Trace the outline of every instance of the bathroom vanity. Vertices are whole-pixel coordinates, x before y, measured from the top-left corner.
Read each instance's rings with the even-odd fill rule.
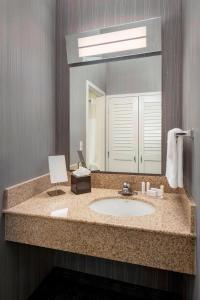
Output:
[[[112,183],[114,178],[119,175],[105,174],[107,185],[110,178],[109,189],[102,188],[104,174],[92,174],[92,192],[79,195],[72,194],[69,186],[61,186],[67,194],[51,198],[47,195],[50,185],[48,176],[44,176],[7,189],[5,193],[5,239],[10,241],[82,254],[161,269],[191,274],[195,274],[195,227],[194,223],[195,205],[182,190],[172,193],[163,176],[146,176],[153,184],[166,183],[166,192],[163,199],[148,197],[140,193],[130,197],[122,197],[117,193],[124,177],[131,179],[132,175],[123,175]],[[152,206],[153,210],[142,216],[115,215],[111,213],[99,212],[91,207],[98,199],[122,198],[126,202],[136,201]],[[137,189],[138,182],[143,177],[138,176],[134,185]]]

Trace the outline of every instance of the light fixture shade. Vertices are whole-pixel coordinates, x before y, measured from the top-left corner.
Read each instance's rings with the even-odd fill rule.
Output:
[[[48,159],[49,166],[50,180],[52,184],[57,183],[67,182],[68,180],[66,165],[65,156],[63,155],[60,155],[56,156],[49,156]]]
[[[146,54],[161,53],[161,18],[153,18],[149,19],[116,26],[108,27],[85,32],[68,35],[66,37],[66,47],[68,64],[82,63],[113,58]]]
[[[79,57],[84,57],[111,53],[125,51],[137,49],[141,48],[145,48],[147,44],[146,41],[146,37],[142,38],[135,39],[116,42],[99,45],[91,46],[89,47],[79,48]]]
[[[146,26],[141,26],[143,27],[139,27],[122,30],[112,32],[108,33],[101,34],[85,37],[79,38],[78,41],[78,47],[86,47],[94,45],[98,45],[108,43],[126,40],[139,38],[144,37],[146,37],[146,31],[147,33]]]

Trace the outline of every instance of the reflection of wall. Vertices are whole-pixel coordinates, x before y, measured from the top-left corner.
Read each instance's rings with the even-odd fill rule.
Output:
[[[106,92],[109,95],[116,94],[135,93],[150,92],[161,91],[161,82],[162,78],[161,69],[161,56],[154,56],[150,57],[133,59],[111,62],[107,64],[107,69]]]
[[[79,142],[81,139],[84,143],[84,157],[85,155],[85,151],[86,129],[86,80],[88,80],[104,91],[105,91],[105,64],[90,65],[70,68],[70,101],[71,99],[70,106],[70,132],[74,134],[70,134],[70,163],[72,164],[77,163],[78,159],[77,154],[77,150],[79,150]]]
[[[199,81],[200,75],[200,33],[199,29],[200,23],[199,13],[200,13],[200,0],[184,0],[183,3],[183,129],[189,129],[194,128],[194,141],[185,138],[184,145],[185,158],[184,161],[184,183],[186,188],[193,198],[197,206],[197,250],[197,275],[191,286],[192,291],[194,287],[193,297],[188,298],[192,300],[200,299],[200,255],[199,257],[200,249],[200,79]]]

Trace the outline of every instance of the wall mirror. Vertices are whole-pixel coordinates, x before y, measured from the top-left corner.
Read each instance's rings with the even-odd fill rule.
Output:
[[[77,169],[79,160],[77,153],[78,150],[82,150],[85,158],[86,164],[92,171],[137,173],[148,174],[161,174],[162,166],[162,62],[161,50],[156,52],[147,54],[131,56],[120,58],[109,60],[108,57],[100,62],[75,65],[70,67],[70,170]],[[94,35],[90,36],[89,43],[94,43],[93,39]],[[156,40],[157,50],[161,48],[161,42],[158,48],[158,38]],[[145,43],[148,45],[148,38]]]
[[[162,108],[161,81],[161,56],[145,57],[81,66],[70,68],[70,169],[77,168],[77,163],[78,159],[77,152],[81,146],[86,161],[87,167],[95,171],[123,172],[161,174],[161,130]]]

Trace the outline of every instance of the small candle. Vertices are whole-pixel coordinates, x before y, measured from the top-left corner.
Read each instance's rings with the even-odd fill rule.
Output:
[[[82,151],[83,151],[83,141],[80,141],[80,146],[79,150]]]
[[[160,186],[161,194],[161,198],[165,197],[164,196],[164,185],[162,185]]]
[[[145,182],[142,182],[141,185],[142,194],[145,194]]]

